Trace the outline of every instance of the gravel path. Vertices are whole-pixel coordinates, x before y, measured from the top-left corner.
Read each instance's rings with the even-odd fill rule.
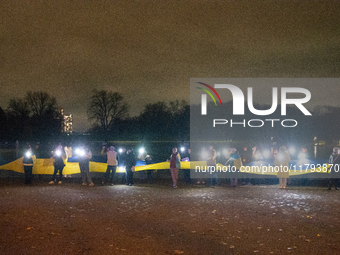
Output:
[[[340,254],[340,191],[330,190],[320,187],[290,187],[286,190],[280,190],[277,185],[255,186],[247,185],[233,189],[225,184],[214,189],[195,185],[180,185],[178,189],[172,189],[169,180],[155,184],[138,184],[130,187],[123,185],[84,187],[73,181],[68,181],[60,185],[49,185],[44,182],[37,182],[30,186],[13,181],[2,181],[0,188],[0,254],[289,254]]]

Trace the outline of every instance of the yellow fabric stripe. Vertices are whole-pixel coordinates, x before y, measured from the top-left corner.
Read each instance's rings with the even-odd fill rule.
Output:
[[[54,171],[53,159],[35,159],[33,167],[33,174],[48,174],[52,175]],[[140,171],[151,170],[155,170],[170,169],[170,162],[162,162],[158,163],[135,167],[135,172]],[[0,169],[5,170],[11,170],[15,172],[24,173],[23,161],[23,157],[10,163],[0,166]],[[320,167],[315,169],[301,170],[290,170],[289,173],[290,176],[295,176],[304,174],[315,173],[329,173],[329,169],[327,172],[324,167]],[[63,170],[63,174],[68,175],[80,173],[79,162],[67,162]],[[203,167],[207,166],[205,161],[181,161],[181,169],[195,169],[197,165],[197,167]],[[89,166],[90,172],[97,172],[106,173],[107,163],[94,162],[90,161]],[[264,167],[259,166],[252,169],[250,166],[250,171],[244,171],[241,173],[246,173],[264,175],[276,175],[276,172],[271,173],[267,171],[266,172]],[[125,172],[125,169],[121,167],[117,167],[117,173],[121,173]],[[223,167],[223,164],[217,164],[217,167]],[[331,167],[328,164],[327,167]]]
[[[34,162],[33,168],[32,170],[33,174],[48,174],[52,175],[54,171],[53,160],[54,159],[35,159]],[[23,157],[22,157],[10,163],[0,166],[0,169],[5,170],[11,170],[15,172],[24,173],[23,161]],[[67,175],[80,173],[79,163],[77,162],[66,162],[66,164],[63,170],[63,174]],[[89,164],[90,172],[106,172],[107,164],[105,163],[93,162],[91,160]],[[125,168],[117,167],[117,171],[115,172],[120,173],[125,172]]]

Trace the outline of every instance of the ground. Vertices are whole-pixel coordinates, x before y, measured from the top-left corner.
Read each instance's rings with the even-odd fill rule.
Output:
[[[171,188],[170,180],[157,181],[153,184],[138,183],[131,187],[123,185],[105,186],[97,185],[93,187],[81,186],[78,179],[71,179],[60,185],[48,185],[45,181],[37,180],[31,185],[25,185],[19,180],[0,180],[0,254],[289,254],[339,254],[340,248],[339,238],[340,230],[340,191],[328,190],[324,187],[288,187],[288,190],[280,190],[277,185],[245,185],[233,189],[226,184],[213,188],[180,183],[178,189]]]

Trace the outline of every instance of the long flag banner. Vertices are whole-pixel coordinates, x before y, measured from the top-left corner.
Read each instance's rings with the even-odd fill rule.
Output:
[[[299,175],[315,173],[322,174],[326,174],[331,172],[331,165],[327,164],[313,164],[309,163],[304,165],[294,164],[290,164],[289,169],[289,176],[293,177]],[[245,166],[238,170],[239,173],[262,175],[277,175],[277,172],[273,171],[274,167],[270,163],[262,161],[252,162],[249,165]],[[52,159],[43,159],[39,158],[34,160],[33,170],[33,174],[53,174],[54,170],[53,161]],[[135,172],[149,170],[161,170],[170,169],[170,162],[163,162],[152,164],[146,164],[142,161],[137,161],[136,165],[133,169]],[[23,157],[10,163],[0,166],[0,170],[11,170],[15,172],[24,173],[23,161]],[[181,161],[181,169],[191,169],[195,171],[195,169],[205,169],[209,168],[206,163],[206,161]],[[76,174],[80,173],[79,162],[65,162],[65,166],[63,172],[66,175]],[[106,172],[107,164],[103,163],[90,161],[89,166],[91,172],[97,172],[102,173]],[[221,164],[217,164],[214,171],[219,172],[217,171],[223,172],[229,168]],[[124,173],[126,168],[123,167],[118,167],[116,172]]]

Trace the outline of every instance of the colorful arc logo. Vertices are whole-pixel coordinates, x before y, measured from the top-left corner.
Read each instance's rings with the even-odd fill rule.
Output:
[[[210,90],[214,92],[214,93],[217,97],[218,98],[221,105],[222,107],[222,102],[220,97],[216,90],[214,88],[207,84],[200,82],[196,82],[198,83],[205,86],[210,89]],[[217,106],[216,100],[215,99],[213,95],[206,89],[199,87],[197,87],[197,88],[202,90],[208,94],[213,100],[216,106]]]

